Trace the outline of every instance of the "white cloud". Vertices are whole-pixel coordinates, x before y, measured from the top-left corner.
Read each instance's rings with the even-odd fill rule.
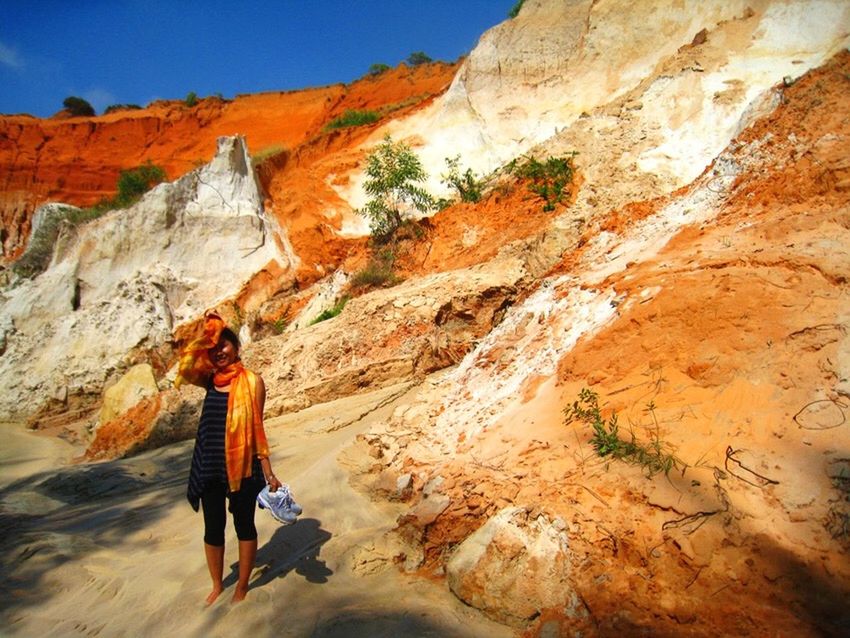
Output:
[[[23,61],[16,50],[0,42],[0,65],[6,66],[15,69],[21,69],[24,65]]]

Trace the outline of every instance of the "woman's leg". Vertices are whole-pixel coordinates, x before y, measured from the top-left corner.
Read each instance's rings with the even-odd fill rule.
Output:
[[[204,543],[205,555],[208,568],[213,584],[212,590],[206,599],[206,604],[210,605],[216,600],[223,590],[223,585],[222,581],[224,562],[224,545],[217,546]]]
[[[251,479],[245,479],[239,492],[230,494],[230,510],[233,514],[234,524],[239,542],[239,572],[238,581],[233,595],[232,602],[238,602],[244,599],[248,591],[249,581],[254,566],[257,549],[257,534],[254,519],[256,504],[256,496],[259,490]]]
[[[223,590],[224,545],[224,531],[226,522],[225,499],[226,487],[222,485],[208,488],[201,496],[201,501],[205,525],[204,546],[206,560],[212,583],[212,590],[206,599],[206,604],[210,605],[214,602]]]
[[[258,543],[256,538],[252,540],[239,540],[239,575],[237,584],[231,602],[239,602],[245,598],[248,590],[249,581],[254,565]]]

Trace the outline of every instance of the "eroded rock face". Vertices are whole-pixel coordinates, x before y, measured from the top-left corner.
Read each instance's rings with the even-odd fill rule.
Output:
[[[446,574],[449,587],[461,600],[498,620],[514,624],[523,623],[540,615],[542,611],[555,609],[566,615],[586,615],[570,582],[572,566],[566,524],[561,518],[550,522],[544,515],[531,516],[528,508],[511,506],[500,511],[456,548],[446,564]]]
[[[267,414],[273,416],[350,394],[417,377],[456,363],[478,340],[500,322],[505,310],[509,307],[527,275],[522,260],[508,257],[483,266],[422,277],[385,290],[378,290],[349,301],[341,314],[335,318],[258,342],[245,352],[246,362],[266,372],[265,379],[268,389]]]
[[[0,313],[12,321],[4,330],[6,346],[0,365],[7,384],[0,400],[0,415],[18,417],[34,413],[53,397],[72,395],[97,396],[107,381],[170,340],[175,326],[201,315],[205,310],[234,293],[257,272],[273,261],[286,269],[294,257],[281,251],[264,216],[261,199],[242,137],[221,138],[216,158],[209,164],[172,183],[158,185],[133,206],[112,212],[58,237],[51,267],[32,280],[22,280],[3,293]]]

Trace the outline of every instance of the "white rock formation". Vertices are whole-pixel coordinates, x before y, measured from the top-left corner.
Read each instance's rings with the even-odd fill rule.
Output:
[[[447,93],[430,107],[404,120],[390,122],[363,145],[368,150],[386,134],[411,142],[430,175],[429,187],[435,194],[445,190],[438,180],[446,170],[444,159],[463,149],[461,164],[484,175],[547,140],[560,139],[564,151],[576,150],[587,184],[622,182],[621,197],[601,202],[611,207],[638,196],[649,197],[665,194],[692,181],[745,125],[761,112],[767,91],[786,77],[796,78],[850,44],[850,4],[843,0],[801,2],[794,0],[645,1],[607,0],[527,0],[518,16],[487,31],[464,63]],[[364,205],[363,176],[355,174],[340,193],[355,209]],[[593,189],[583,189],[585,197],[594,197]],[[549,142],[547,153],[559,151]],[[352,231],[358,227],[354,220],[346,229]]]
[[[0,311],[6,346],[0,360],[5,387],[0,397],[0,415],[6,417],[32,414],[50,398],[61,399],[73,393],[99,394],[106,381],[126,369],[134,354],[163,344],[171,338],[173,327],[202,314],[204,310],[234,294],[257,272],[274,259],[285,268],[294,265],[294,255],[281,253],[263,212],[262,200],[242,137],[220,138],[217,153],[210,163],[172,183],[160,184],[130,208],[114,211],[77,229],[66,228],[58,239],[52,263],[44,273],[2,293]]]

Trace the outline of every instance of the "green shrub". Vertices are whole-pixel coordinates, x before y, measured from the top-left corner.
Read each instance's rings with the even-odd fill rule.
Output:
[[[377,122],[380,118],[380,114],[374,111],[366,110],[362,111],[354,110],[346,110],[343,114],[335,118],[325,126],[325,130],[331,130],[370,124]]]
[[[113,200],[113,204],[118,207],[125,207],[133,203],[154,186],[167,178],[165,172],[160,166],[154,165],[149,161],[144,164],[134,168],[121,171],[117,183],[118,193]]]
[[[545,202],[543,210],[548,212],[554,210],[557,204],[563,203],[569,195],[569,187],[572,183],[574,172],[573,159],[575,152],[561,157],[548,157],[543,163],[534,157],[524,157],[523,161],[513,160],[507,167],[508,172],[513,174],[520,179],[529,181],[528,189],[542,198]]]
[[[197,94],[194,92],[190,91],[185,98],[184,101],[185,106],[189,107],[193,107],[197,104],[199,100]]]
[[[72,116],[95,116],[95,111],[89,102],[82,98],[75,96],[69,96],[62,102],[65,109],[69,111]]]
[[[440,197],[435,200],[435,210],[442,211],[451,206],[454,202],[453,200],[445,197]]]
[[[406,61],[410,66],[418,66],[423,64],[433,62],[432,58],[422,51],[416,51],[409,55]]]
[[[379,243],[387,242],[402,225],[407,220],[411,218],[415,210],[424,214],[434,209],[435,204],[431,195],[416,183],[424,181],[427,176],[418,157],[408,146],[400,142],[394,143],[388,134],[382,143],[367,157],[365,191],[371,198],[363,209],[357,211],[369,219],[372,238]]]
[[[113,112],[125,110],[138,110],[143,108],[139,105],[135,104],[114,104],[109,106],[104,110],[104,114],[108,114]]]
[[[331,308],[323,311],[309,323],[313,325],[318,323],[335,317],[339,315],[349,300],[349,297],[344,296]]]
[[[456,190],[461,201],[475,203],[480,201],[483,195],[483,185],[482,181],[477,179],[472,169],[468,168],[462,175],[459,168],[460,154],[453,158],[444,158],[449,170],[447,174],[441,175],[441,182],[448,185]]]
[[[375,63],[370,66],[368,70],[367,75],[371,77],[375,77],[383,73],[391,68],[389,65],[382,63]]]
[[[520,11],[525,1],[526,0],[517,0],[513,6],[508,13],[508,17],[512,19],[516,17]]]
[[[663,472],[666,476],[672,469],[681,467],[684,473],[685,464],[668,451],[666,445],[659,438],[657,422],[649,444],[639,443],[632,431],[629,441],[621,439],[617,415],[613,413],[608,421],[602,418],[598,403],[598,394],[584,387],[580,392],[578,400],[564,410],[566,424],[576,420],[590,424],[593,432],[591,442],[598,456],[604,458],[608,457],[639,465],[651,476]],[[651,403],[646,408],[654,415],[655,405]]]

